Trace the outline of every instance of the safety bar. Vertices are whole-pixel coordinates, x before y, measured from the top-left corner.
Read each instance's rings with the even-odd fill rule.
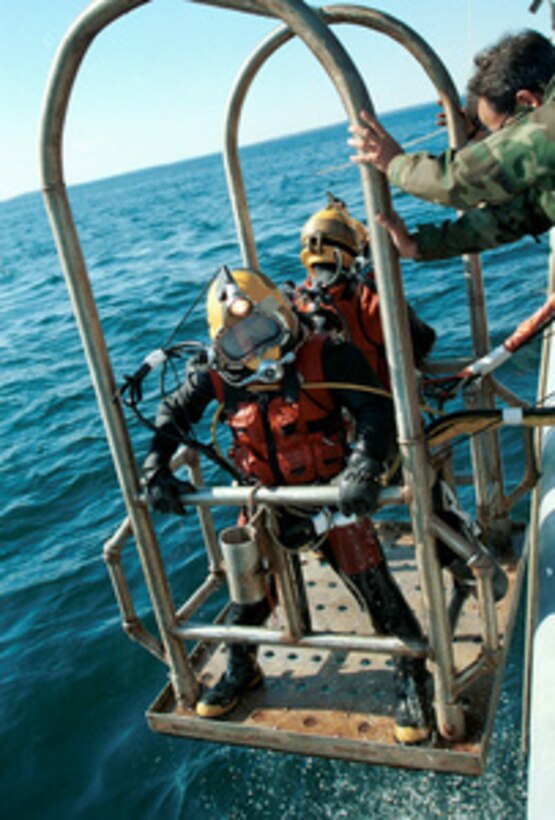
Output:
[[[408,644],[397,638],[364,636],[328,632],[314,633],[297,638],[292,638],[282,631],[256,627],[232,626],[202,626],[176,627],[173,632],[184,640],[192,640],[216,643],[222,642],[259,644],[338,651],[352,651],[420,658],[427,656],[427,645],[423,642],[415,641]]]
[[[286,505],[296,505],[306,507],[318,507],[339,506],[339,489],[337,485],[327,485],[325,486],[289,486],[269,487],[261,486],[201,487],[195,488],[194,492],[180,494],[180,500],[185,505],[193,505],[201,507],[210,506],[247,506],[251,504]],[[379,506],[402,504],[407,503],[407,494],[405,488],[399,487],[383,488],[379,494]]]

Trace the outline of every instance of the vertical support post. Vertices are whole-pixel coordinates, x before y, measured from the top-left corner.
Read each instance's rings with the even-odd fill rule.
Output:
[[[477,517],[483,530],[485,539],[492,546],[499,557],[511,557],[511,538],[509,517],[504,504],[503,475],[498,432],[490,431],[473,437],[470,442],[477,512]],[[474,358],[484,355],[491,349],[487,320],[485,298],[481,266],[477,255],[468,255],[463,260],[473,347]],[[490,380],[487,378],[482,380],[475,392],[470,394],[469,407],[473,401],[477,407],[495,409],[495,393]]]
[[[143,4],[146,0],[100,0],[85,9],[68,33],[58,52],[49,81],[42,118],[41,139],[41,169],[44,199],[68,288],[117,475],[126,505],[170,671],[170,678],[177,702],[186,705],[193,703],[197,696],[198,685],[180,639],[175,634],[175,612],[157,541],[146,505],[141,498],[140,482],[102,329],[67,195],[63,174],[61,144],[68,102],[79,66],[90,44],[99,31],[119,16]]]
[[[216,573],[221,569],[222,557],[217,535],[211,510],[209,507],[202,507],[198,506],[197,511],[209,561],[209,569],[211,573]],[[198,453],[193,448],[187,448],[185,455],[185,462],[188,466],[192,482],[196,486],[202,486],[204,482],[200,460]]]
[[[461,737],[464,731],[464,718],[461,706],[456,701],[453,652],[439,565],[435,553],[435,541],[430,527],[431,513],[431,477],[429,473],[417,397],[414,366],[399,261],[386,232],[377,225],[375,217],[378,212],[390,210],[389,190],[383,176],[372,167],[361,166],[360,171],[369,227],[393,392],[399,441],[406,481],[412,494],[410,509],[429,625],[430,641],[433,654],[436,689],[436,711],[439,730],[444,736],[452,739]],[[314,11],[298,0],[261,0],[263,5],[285,21],[296,35],[304,41],[324,67],[336,87],[351,122],[357,122],[361,108],[374,111],[368,93],[354,65],[340,43]]]

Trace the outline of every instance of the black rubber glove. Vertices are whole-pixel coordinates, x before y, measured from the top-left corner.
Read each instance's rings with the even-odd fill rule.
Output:
[[[185,493],[194,492],[194,487],[190,482],[181,480],[175,477],[171,470],[167,467],[161,467],[149,477],[145,475],[146,491],[147,499],[151,507],[158,512],[167,513],[171,513],[182,516],[186,515],[186,510],[180,500],[180,495]]]
[[[379,476],[382,471],[382,465],[373,459],[359,452],[353,452],[345,469],[339,478],[339,503],[340,511],[345,515],[353,514],[360,516],[373,513],[378,508],[378,498],[381,486],[379,482]]]

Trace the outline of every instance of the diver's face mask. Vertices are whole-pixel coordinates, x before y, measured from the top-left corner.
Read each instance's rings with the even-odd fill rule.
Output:
[[[245,363],[254,356],[281,343],[283,334],[283,327],[274,317],[257,312],[253,312],[229,328],[224,328],[218,335],[215,342],[227,360],[231,362],[241,362]]]
[[[295,356],[292,351],[282,355],[282,350],[290,339],[291,333],[287,325],[278,314],[265,314],[254,309],[251,313],[230,327],[224,328],[218,333],[213,345],[214,361],[223,378],[231,383],[241,386],[255,382],[276,383],[283,378],[285,364],[294,360]]]

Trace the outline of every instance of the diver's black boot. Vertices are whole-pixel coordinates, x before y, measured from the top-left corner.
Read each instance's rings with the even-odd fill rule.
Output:
[[[196,704],[196,712],[198,716],[205,718],[217,718],[225,715],[235,708],[243,693],[258,686],[263,680],[263,674],[256,660],[257,647],[246,644],[230,644],[228,648],[228,664],[226,670],[218,682],[213,688],[204,690]],[[261,601],[253,604],[240,604],[232,603],[228,614],[227,623],[231,625],[261,625],[271,611],[267,599]]]
[[[394,662],[395,667],[394,676],[394,685],[397,702],[395,713],[394,735],[397,742],[407,745],[421,744],[429,738],[431,730],[431,714],[429,684],[431,678],[425,667],[424,661],[419,659],[401,658],[396,658]]]
[[[218,682],[213,688],[205,690],[196,704],[196,712],[198,716],[205,718],[217,718],[225,715],[235,708],[244,692],[254,688],[263,682],[263,673],[256,661],[256,651],[249,647],[237,644],[230,647],[228,665],[226,670]]]
[[[405,641],[421,641],[423,636],[419,623],[402,594],[384,562],[376,567],[359,574],[346,577],[349,583],[353,585],[369,613],[377,631],[383,634],[393,634]],[[430,736],[432,721],[429,687],[430,676],[426,669],[424,659],[394,658],[394,686],[397,699],[394,730],[395,739],[400,743],[409,744],[421,743]]]

